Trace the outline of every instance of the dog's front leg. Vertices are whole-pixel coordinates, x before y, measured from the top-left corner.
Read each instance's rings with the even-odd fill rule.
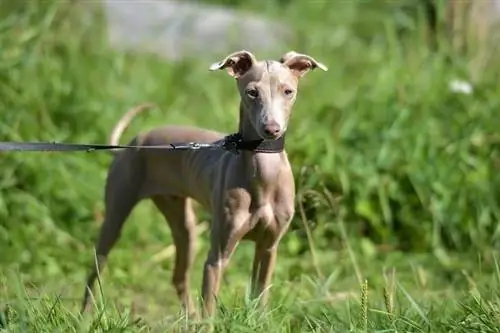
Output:
[[[254,298],[260,297],[258,302],[264,307],[267,303],[269,292],[268,290],[273,274],[277,256],[277,243],[270,247],[258,242],[255,248],[255,253],[252,272],[251,286],[252,296]]]
[[[223,257],[223,255],[212,250],[211,249],[209,255],[204,265],[202,288],[202,303],[203,317],[208,317],[213,315],[216,298],[218,295],[220,287],[220,281],[222,274],[223,270],[228,263],[228,259]]]
[[[274,221],[277,228],[269,230],[268,233],[264,233],[257,241],[255,245],[255,251],[252,272],[251,287],[252,297],[255,298],[260,297],[259,302],[261,306],[266,306],[269,294],[269,288],[274,271],[277,258],[278,247],[282,237],[288,229],[294,215],[293,198],[289,205],[282,208],[276,216],[278,218]]]
[[[222,215],[218,215],[223,217],[214,220],[211,232],[211,242],[208,256],[204,266],[202,290],[202,302],[203,316],[206,317],[213,315],[217,296],[219,292],[221,279],[223,271],[227,266],[232,255],[238,243],[246,231],[241,228],[237,228],[242,217],[228,219]]]

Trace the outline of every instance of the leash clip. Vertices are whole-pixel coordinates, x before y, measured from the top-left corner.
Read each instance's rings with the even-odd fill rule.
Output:
[[[199,150],[201,148],[201,144],[200,144],[196,142],[189,142],[187,145],[188,148],[192,150]]]

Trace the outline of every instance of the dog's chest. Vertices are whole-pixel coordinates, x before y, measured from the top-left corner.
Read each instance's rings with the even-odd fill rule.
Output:
[[[255,240],[265,238],[277,239],[288,227],[290,221],[294,214],[294,193],[281,193],[277,188],[277,193],[266,200],[262,200],[262,198],[253,198],[251,207],[250,208],[250,216],[248,222],[249,231],[246,238],[248,239]]]

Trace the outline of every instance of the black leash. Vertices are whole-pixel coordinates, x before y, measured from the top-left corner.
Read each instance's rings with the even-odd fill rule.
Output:
[[[273,141],[256,140],[248,141],[244,141],[239,133],[228,135],[221,140],[211,143],[200,143],[196,142],[180,143],[173,143],[165,145],[144,146],[140,145],[119,145],[97,144],[64,143],[52,142],[0,142],[0,151],[18,151],[28,152],[41,151],[46,152],[51,151],[58,152],[81,151],[89,152],[106,150],[133,149],[190,150],[209,149],[223,149],[237,154],[239,150],[252,150],[258,152],[275,152],[283,150],[284,142],[284,137]]]
[[[207,143],[185,143],[151,146],[119,145],[95,144],[64,143],[52,142],[0,142],[0,151],[55,151],[59,152],[76,151],[86,151],[88,152],[104,150],[131,149],[135,148],[138,149],[160,149],[183,150],[193,150],[205,148],[221,148],[223,144]]]

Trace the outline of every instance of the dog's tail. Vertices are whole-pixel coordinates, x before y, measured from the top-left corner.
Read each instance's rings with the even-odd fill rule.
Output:
[[[145,103],[137,106],[131,109],[123,115],[121,119],[117,122],[113,129],[109,138],[109,145],[118,145],[121,137],[123,133],[129,125],[134,117],[140,113],[148,109],[155,107],[155,105],[151,103]],[[109,150],[114,154],[120,150]]]

